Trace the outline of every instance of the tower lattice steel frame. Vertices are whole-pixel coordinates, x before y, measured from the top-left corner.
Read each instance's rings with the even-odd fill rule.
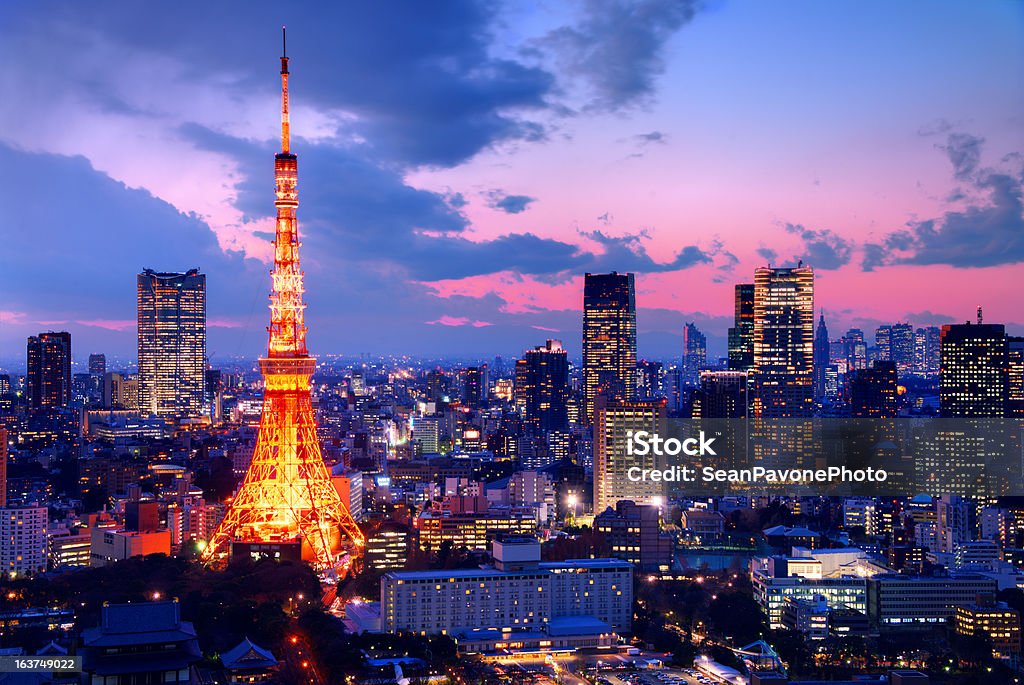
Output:
[[[252,461],[238,492],[203,554],[207,562],[222,557],[232,541],[266,543],[302,541],[302,556],[321,569],[335,566],[338,553],[348,550],[359,552],[366,540],[333,485],[321,453],[311,399],[310,382],[316,362],[307,352],[303,276],[300,266],[297,215],[297,157],[290,152],[290,130],[288,84],[289,72],[285,46],[281,60],[282,100],[282,150],[275,157],[277,223],[270,303],[271,316],[267,356],[258,360],[264,380],[264,397],[259,431]]]

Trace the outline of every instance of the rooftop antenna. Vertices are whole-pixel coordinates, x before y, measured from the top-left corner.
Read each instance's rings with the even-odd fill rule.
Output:
[[[983,312],[982,307],[980,304],[977,308],[977,323],[978,325],[982,325],[983,321]]]
[[[290,153],[290,123],[289,108],[288,85],[288,60],[286,52],[286,27],[282,25],[282,48],[281,67],[282,91],[282,117],[281,121],[282,131],[282,152],[286,154]]]

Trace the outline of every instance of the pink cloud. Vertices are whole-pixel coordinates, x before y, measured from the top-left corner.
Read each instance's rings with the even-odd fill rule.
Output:
[[[208,327],[228,328],[229,329],[240,328],[244,325],[238,321],[230,319],[216,318],[212,319],[208,319],[207,324]]]
[[[494,325],[494,323],[477,320],[472,320],[466,317],[456,317],[444,315],[435,320],[424,322],[429,325],[439,325],[452,327],[469,326],[476,328],[485,327]]]
[[[80,325],[100,328],[116,332],[122,332],[130,329],[135,328],[137,322],[134,319],[128,320],[95,319],[93,320],[76,320],[75,323]]]
[[[25,323],[27,315],[23,312],[4,310],[0,310],[0,324],[16,324]]]

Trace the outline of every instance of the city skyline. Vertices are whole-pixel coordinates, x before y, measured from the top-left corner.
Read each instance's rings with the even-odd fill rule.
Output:
[[[184,10],[152,20],[130,8],[80,16],[71,8],[37,14],[28,8],[4,8],[7,60],[22,67],[3,76],[9,90],[24,93],[23,108],[3,111],[5,167],[20,169],[3,190],[30,207],[8,231],[0,357],[18,359],[25,338],[46,329],[70,329],[80,350],[125,355],[135,344],[132,279],[143,268],[173,271],[199,266],[209,277],[210,357],[255,356],[261,346],[272,216],[261,171],[273,140],[274,83],[259,70],[276,58],[266,47],[282,22],[292,26],[294,52],[310,65],[301,82],[310,99],[293,114],[297,143],[310,170],[304,207],[314,354],[512,355],[556,336],[577,357],[584,271],[637,273],[639,356],[677,356],[684,323],[692,321],[707,335],[710,356],[723,356],[736,284],[750,281],[754,267],[807,261],[820,276],[815,304],[835,331],[907,321],[918,327],[968,320],[979,303],[1012,334],[1024,331],[1012,288],[1020,279],[1020,139],[1021,77],[1019,7],[939,5],[808,7],[800,21],[745,4],[645,3],[646,12],[627,13],[615,2],[574,6],[482,9],[468,5],[413,18],[429,38],[390,49],[358,40],[359,26],[380,30],[392,21],[367,8],[313,23],[308,16],[260,6],[227,31],[225,13],[195,25]],[[633,28],[637,51],[622,53],[604,15]],[[869,34],[875,53],[857,56],[850,20]],[[144,76],[154,68],[172,85],[156,93]],[[970,26],[990,35],[985,52],[973,49]],[[623,69],[604,75],[596,67],[615,58]],[[737,50],[727,55],[718,44],[728,35]],[[473,77],[460,74],[470,64],[483,65]],[[904,39],[921,48],[906,58]],[[330,41],[332,26],[346,40]],[[43,269],[57,276],[32,280]],[[439,40],[453,28],[460,38]]]

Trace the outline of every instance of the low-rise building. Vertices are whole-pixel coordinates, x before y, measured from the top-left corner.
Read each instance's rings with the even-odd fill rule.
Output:
[[[83,672],[91,685],[133,685],[139,683],[156,683],[180,685],[195,683],[193,665],[202,659],[194,627],[190,622],[182,621],[177,600],[169,601],[103,605],[100,625],[83,631],[78,652],[82,657]]]
[[[495,567],[461,570],[387,573],[381,581],[381,631],[393,633],[406,631],[424,634],[448,634],[459,640],[495,639],[496,643],[509,641],[496,636],[507,633],[547,632],[562,626],[557,619],[588,620],[585,636],[600,641],[613,633],[630,630],[632,615],[632,564],[618,559],[586,559],[540,563],[540,544],[534,539],[513,538],[494,542]],[[479,631],[500,631],[485,635]],[[558,637],[568,639],[567,633]]]
[[[137,556],[146,556],[150,554],[170,554],[170,533],[167,529],[148,532],[129,531],[106,528],[93,528],[91,532],[90,551],[90,565],[96,567]]]
[[[593,528],[603,543],[603,548],[610,556],[628,561],[641,570],[647,571],[666,570],[672,565],[672,560],[674,544],[672,536],[661,531],[660,512],[655,505],[638,505],[631,501],[625,500],[617,503],[615,510],[608,509],[594,517]]]
[[[998,659],[1015,660],[1021,656],[1021,625],[1019,612],[1011,608],[1005,602],[995,602],[993,595],[982,595],[977,598],[975,603],[955,607],[955,630],[959,635],[970,636],[981,634],[989,638],[992,645],[993,657]]]
[[[924,576],[914,576],[897,574],[880,574],[868,579],[869,613],[873,623],[881,630],[915,629],[946,623],[954,617],[956,607],[973,604],[979,594],[996,593],[997,581],[976,573],[951,573],[942,575]]]

